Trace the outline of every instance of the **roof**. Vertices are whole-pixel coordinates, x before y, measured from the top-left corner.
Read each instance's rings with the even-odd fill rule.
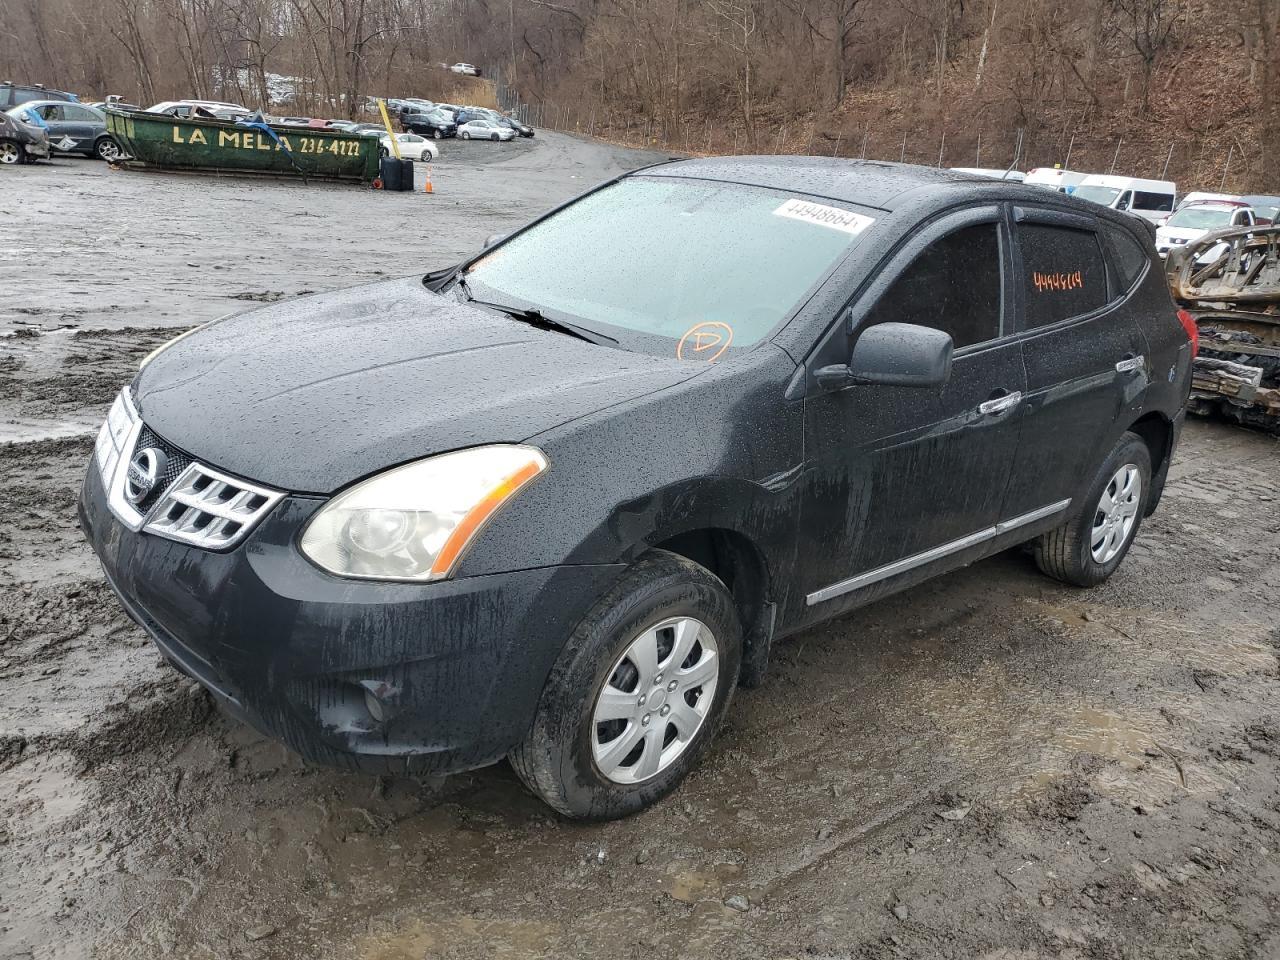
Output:
[[[738,183],[818,196],[885,210],[892,209],[895,198],[911,190],[930,185],[970,188],[982,183],[1007,190],[1014,182],[977,177],[932,167],[867,160],[781,155],[777,156],[738,156],[683,160],[635,171],[639,175],[695,178]]]
[[[1154,189],[1161,192],[1176,192],[1176,186],[1175,182],[1138,178],[1119,175],[1111,175],[1093,174],[1086,177],[1081,185],[1097,185],[1121,188],[1135,187],[1141,189]]]

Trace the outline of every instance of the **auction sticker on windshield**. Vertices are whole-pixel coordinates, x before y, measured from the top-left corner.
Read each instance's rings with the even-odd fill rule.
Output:
[[[853,235],[859,234],[874,223],[874,218],[837,208],[795,198],[790,198],[773,211],[775,215],[821,225]]]

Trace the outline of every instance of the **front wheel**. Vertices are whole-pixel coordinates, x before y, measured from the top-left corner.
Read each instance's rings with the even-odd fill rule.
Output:
[[[14,141],[8,139],[0,140],[0,164],[7,165],[16,165],[20,163],[24,160],[25,152],[21,145]]]
[[[545,684],[532,727],[510,758],[514,769],[530,790],[567,817],[601,820],[619,818],[646,808],[676,788],[710,743],[728,707],[738,681],[741,659],[741,629],[733,601],[724,584],[706,569],[678,555],[656,550],[642,558],[594,605],[571,636]]]
[[[433,132],[434,139],[439,140],[443,139],[444,133],[439,129],[435,129]]]
[[[461,139],[468,140],[470,139],[470,135],[469,133],[464,131],[461,135]]]
[[[1035,560],[1042,572],[1061,581],[1084,587],[1100,584],[1118,569],[1139,530],[1150,494],[1152,468],[1149,448],[1139,435],[1126,432],[1101,467],[1079,511],[1067,522],[1037,539],[1034,545]]]

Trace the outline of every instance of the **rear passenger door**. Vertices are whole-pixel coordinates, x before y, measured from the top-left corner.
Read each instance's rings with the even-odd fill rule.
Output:
[[[1025,205],[1011,209],[1016,279],[1015,303],[1027,381],[1018,454],[1004,510],[1006,517],[1054,507],[1061,509],[1081,495],[1123,428],[1138,416],[1151,369],[1142,332],[1125,305],[1127,288],[1107,265],[1106,242],[1094,217]]]

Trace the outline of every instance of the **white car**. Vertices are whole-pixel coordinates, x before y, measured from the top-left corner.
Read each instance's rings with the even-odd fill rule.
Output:
[[[453,73],[471,76],[480,76],[480,70],[472,64],[459,62],[453,65],[449,68]]]
[[[220,111],[242,112],[247,115],[251,112],[241,105],[226,102],[198,100],[180,100],[176,101],[163,101],[148,108],[146,112],[151,113],[163,113],[182,118],[190,118],[197,109],[209,114],[214,114]]]
[[[515,137],[515,131],[508,127],[489,120],[478,119],[466,122],[458,127],[457,136],[462,139],[486,139],[496,141],[509,141]]]
[[[1209,231],[1235,226],[1247,226],[1257,223],[1253,209],[1241,203],[1202,201],[1183,205],[1156,229],[1156,247],[1160,257],[1166,257],[1171,249],[1198,239]],[[1204,253],[1206,257],[1217,256],[1218,246]]]
[[[396,136],[401,158],[422,161],[429,161],[437,159],[439,155],[439,148],[430,140],[419,135],[411,133],[403,133]],[[381,151],[382,155],[393,155],[391,139],[384,133],[380,138]]]

